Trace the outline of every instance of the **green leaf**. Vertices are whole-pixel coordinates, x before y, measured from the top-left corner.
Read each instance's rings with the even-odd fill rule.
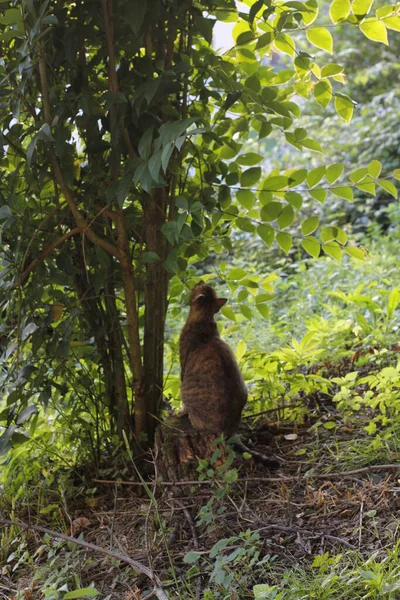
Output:
[[[328,242],[323,244],[323,248],[324,252],[339,262],[341,261],[342,253],[342,251],[339,245],[334,241],[330,241]]]
[[[387,30],[383,22],[379,20],[374,17],[371,17],[364,20],[359,26],[364,35],[369,39],[388,45]]]
[[[268,246],[270,248],[275,238],[275,232],[273,228],[271,226],[262,224],[257,227],[257,233],[261,238]]]
[[[315,99],[324,111],[332,98],[332,86],[330,80],[325,79],[318,82],[315,86],[314,91],[314,95]]]
[[[372,179],[368,178],[367,178],[362,181],[356,184],[356,187],[362,191],[370,194],[374,196],[376,195],[376,190],[375,183]]]
[[[393,173],[393,177],[397,180],[400,181],[400,169],[395,169]]]
[[[325,165],[321,165],[309,171],[307,178],[307,183],[309,187],[313,187],[321,181],[325,174],[326,170],[326,169]]]
[[[315,216],[307,219],[302,223],[301,227],[303,235],[308,235],[312,233],[318,228],[319,224],[319,217]]]
[[[326,200],[327,192],[325,189],[316,189],[312,190],[309,190],[309,194],[316,200],[322,204],[324,204],[325,200]]]
[[[394,16],[387,17],[385,18],[384,23],[387,28],[392,30],[399,31],[400,31],[400,15],[392,15]]]
[[[288,177],[284,176],[273,176],[265,179],[262,186],[264,191],[280,191],[288,186]]]
[[[353,0],[352,6],[352,10],[353,14],[357,16],[361,16],[367,14],[370,10],[374,0]]]
[[[393,183],[387,180],[382,179],[378,179],[377,182],[379,187],[383,189],[391,195],[396,199],[398,198],[398,193],[396,188]]]
[[[284,207],[278,218],[278,224],[281,229],[283,229],[291,225],[294,219],[294,212],[293,208],[290,204],[285,206]]]
[[[323,424],[324,428],[329,430],[337,427],[337,425],[335,421],[328,421]]]
[[[315,46],[332,54],[333,52],[333,41],[332,36],[326,28],[322,27],[306,29],[306,36],[309,42]]]
[[[221,309],[222,314],[227,318],[235,322],[236,322],[236,316],[231,307],[224,305]]]
[[[240,179],[240,182],[243,187],[249,187],[257,183],[259,180],[261,176],[262,172],[261,167],[251,167],[243,172]]]
[[[252,319],[252,312],[250,308],[246,305],[242,304],[240,304],[239,308],[244,317],[251,321]]]
[[[262,221],[270,222],[275,220],[279,215],[282,209],[282,203],[273,201],[261,208],[260,215]]]
[[[255,231],[255,226],[248,218],[238,217],[237,216],[235,223],[237,227],[243,231],[247,232],[252,233]]]
[[[238,190],[236,193],[236,197],[238,202],[245,208],[249,210],[254,206],[255,200],[254,193],[249,190]]]
[[[274,41],[275,46],[282,52],[287,54],[291,56],[295,56],[295,43],[292,37],[287,34],[283,33],[279,33],[276,37]]]
[[[333,2],[331,3],[329,11],[331,19],[334,24],[341,20],[346,18],[349,14],[351,9],[351,5],[350,0],[333,0]]]
[[[347,241],[347,233],[341,229],[337,227],[333,227],[335,238],[340,244],[344,245]]]
[[[327,181],[331,184],[335,182],[341,175],[343,171],[343,165],[339,163],[334,163],[328,167],[326,171],[326,177]]]
[[[321,239],[324,243],[327,242],[331,241],[335,239],[334,231],[334,227],[323,227],[320,234],[321,238]]]
[[[345,252],[350,256],[356,259],[360,260],[365,261],[367,257],[367,255],[366,251],[361,248],[355,247],[345,247]]]
[[[89,588],[81,588],[67,593],[63,596],[63,600],[71,600],[81,598],[89,598],[94,597],[100,593],[96,590],[97,589],[87,587]]]
[[[316,18],[318,14],[318,5],[317,0],[309,0],[309,1],[305,3],[305,10],[301,11],[302,13],[303,20],[306,25],[310,25]]]
[[[198,552],[189,552],[185,554],[183,558],[183,562],[186,564],[194,564],[201,556],[202,555]]]
[[[302,141],[302,145],[312,150],[323,153],[322,152],[322,148],[319,142],[311,138],[307,138]]]
[[[259,303],[255,305],[257,309],[264,318],[267,319],[269,318],[269,309],[267,305],[263,303]]]
[[[351,187],[347,186],[338,186],[331,188],[331,192],[335,195],[341,198],[343,198],[350,201],[353,201],[354,197],[353,190]]]
[[[302,240],[301,244],[306,252],[310,255],[315,258],[319,258],[318,257],[320,253],[320,244],[318,240],[314,237],[311,236]]]
[[[239,268],[235,268],[230,270],[227,276],[227,279],[237,281],[239,281],[248,275],[247,271],[243,269]]]
[[[292,236],[289,234],[285,232],[279,232],[276,236],[276,240],[278,244],[283,250],[286,254],[287,256],[292,246]]]
[[[303,202],[301,194],[297,192],[292,191],[288,191],[290,192],[285,193],[284,197],[295,209],[300,210]]]
[[[237,157],[235,162],[243,166],[253,166],[259,163],[264,159],[261,155],[251,152],[250,153],[246,153],[242,154]]]
[[[348,123],[350,122],[354,111],[354,107],[353,103],[349,97],[343,94],[336,93],[334,99],[334,104],[336,112],[341,117]]]
[[[20,425],[26,422],[33,414],[38,414],[38,409],[36,406],[32,405],[24,408],[23,410],[19,415],[16,422],[19,426]]]
[[[368,169],[364,167],[362,167],[351,172],[349,175],[350,180],[354,183],[360,182],[360,181],[364,179],[368,173]]]
[[[12,215],[12,213],[8,205],[2,205],[0,208],[0,220],[3,220],[7,218]]]
[[[375,178],[379,177],[380,174],[382,169],[382,164],[377,160],[372,160],[369,165],[368,168],[368,173],[371,177]]]
[[[146,264],[147,263],[151,263],[153,264],[159,261],[160,261],[160,257],[155,252],[147,251],[142,253],[140,257],[142,262],[142,263]]]
[[[321,76],[322,78],[336,75],[343,72],[343,70],[344,70],[342,66],[336,63],[330,63],[332,64],[325,65],[321,70]]]

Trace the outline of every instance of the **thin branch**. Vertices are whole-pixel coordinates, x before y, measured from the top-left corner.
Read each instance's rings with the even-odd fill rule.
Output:
[[[50,536],[54,538],[61,539],[75,544],[88,550],[99,552],[114,559],[116,559],[129,565],[139,573],[143,574],[149,578],[157,587],[157,591],[163,593],[158,597],[168,599],[161,587],[161,582],[157,575],[150,569],[141,563],[123,554],[108,550],[89,542],[84,541],[68,535],[60,533],[38,525],[29,524],[24,522],[0,518],[0,524],[19,527],[25,530],[33,530]]]
[[[78,226],[63,235],[51,244],[45,247],[41,253],[34,259],[32,261],[19,277],[18,282],[13,286],[15,287],[20,286],[41,261],[42,261],[58,247],[62,245],[69,238],[81,233],[81,230]]]
[[[95,233],[88,225],[84,217],[81,213],[76,203],[73,191],[67,186],[59,164],[53,147],[49,147],[49,158],[56,183],[58,184],[63,194],[77,225],[83,233],[81,234],[86,234],[92,243],[101,247],[110,254],[118,258],[120,257],[120,252],[115,246]],[[43,107],[45,120],[50,126],[52,121],[51,112],[51,108],[44,52],[41,50],[39,61],[39,71],[43,102]]]

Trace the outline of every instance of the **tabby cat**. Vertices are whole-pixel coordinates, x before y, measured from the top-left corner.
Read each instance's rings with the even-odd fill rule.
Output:
[[[218,298],[214,289],[200,280],[191,291],[189,315],[180,336],[181,394],[183,407],[178,416],[188,415],[192,426],[199,430],[206,430],[229,437],[235,433],[239,426],[242,412],[247,400],[247,389],[232,351],[226,342],[221,339],[214,316],[228,300],[224,298]],[[237,450],[250,453],[255,460],[270,468],[279,468],[279,463],[275,460],[271,460],[259,453],[250,450],[238,440],[234,445]]]

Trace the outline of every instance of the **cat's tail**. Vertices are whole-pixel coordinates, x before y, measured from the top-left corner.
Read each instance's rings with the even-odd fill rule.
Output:
[[[242,453],[249,453],[255,462],[261,464],[269,469],[274,470],[279,469],[281,465],[278,460],[274,459],[270,459],[261,453],[250,449],[240,440],[236,440],[233,442],[233,446],[236,451]]]

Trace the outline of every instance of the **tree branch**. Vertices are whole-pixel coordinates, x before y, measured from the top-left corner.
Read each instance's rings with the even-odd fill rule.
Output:
[[[50,162],[56,183],[58,184],[62,192],[79,229],[87,236],[92,243],[101,247],[111,255],[120,258],[120,252],[114,245],[96,234],[93,230],[87,223],[84,217],[81,213],[76,203],[73,192],[66,184],[53,147],[49,148],[49,156]],[[43,50],[41,50],[39,60],[39,70],[45,120],[50,126],[52,121],[50,99],[45,60]]]
[[[63,235],[51,244],[45,247],[42,251],[28,266],[21,274],[17,282],[13,287],[17,287],[22,285],[22,284],[29,275],[36,267],[36,266],[50,254],[58,247],[62,245],[69,238],[81,233],[81,230],[78,226]]]

